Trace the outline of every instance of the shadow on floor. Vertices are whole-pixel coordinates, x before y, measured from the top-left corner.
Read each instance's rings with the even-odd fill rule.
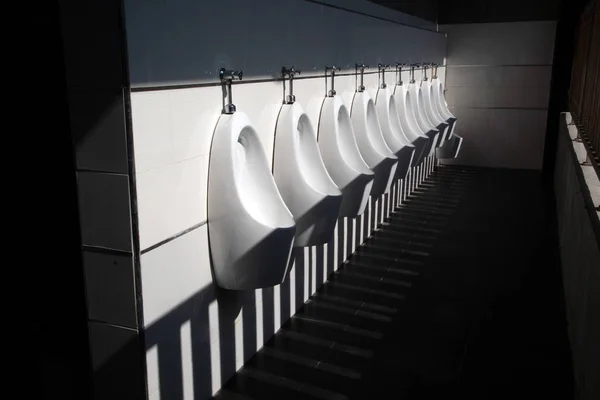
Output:
[[[539,173],[525,171],[442,167],[426,180],[352,255],[259,352],[236,375],[217,395],[215,399],[341,399],[391,398],[400,399],[460,398],[465,399],[572,398],[571,368],[557,253],[557,246],[552,207],[543,197]]]

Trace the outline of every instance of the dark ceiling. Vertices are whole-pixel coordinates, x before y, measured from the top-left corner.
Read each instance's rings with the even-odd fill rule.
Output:
[[[441,24],[468,23],[509,22],[523,21],[558,20],[558,10],[561,0],[368,0],[374,3]]]

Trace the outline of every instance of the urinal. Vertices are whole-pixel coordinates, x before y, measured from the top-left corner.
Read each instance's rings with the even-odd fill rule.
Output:
[[[393,93],[389,87],[385,84],[385,69],[380,64],[379,71],[381,75],[381,83],[377,90],[375,106],[379,117],[381,130],[385,141],[388,146],[398,159],[398,165],[396,175],[396,179],[402,179],[406,178],[415,157],[415,147],[408,138],[400,125],[399,120],[398,113]]]
[[[213,276],[216,284],[223,288],[233,290],[246,290],[273,286],[281,283],[285,278],[295,235],[295,223],[276,186],[260,140],[248,117],[243,112],[236,112],[229,95],[229,101],[217,123],[212,139],[209,162],[207,204],[209,244]],[[235,72],[221,70],[221,77],[231,93],[230,81]]]
[[[449,124],[448,132],[446,136],[446,143],[442,144],[444,150],[440,149],[436,152],[438,158],[457,158],[463,143],[463,138],[455,133],[457,118],[450,112],[444,97],[444,87],[442,82],[437,78],[432,80],[434,102],[438,111],[441,115]]]
[[[454,134],[457,118],[450,112],[445,100],[444,91],[444,84],[438,79],[436,78],[432,80],[434,102],[436,106],[438,111],[444,120],[448,122],[450,126],[449,128],[449,132],[447,135],[447,139],[451,138]]]
[[[417,122],[413,105],[412,95],[408,89],[408,85],[402,84],[396,86],[394,96],[398,112],[399,122],[407,137],[414,146],[415,148],[415,154],[411,166],[413,167],[419,165],[422,161],[430,146],[431,139],[427,136],[426,131],[422,131]]]
[[[273,175],[278,188],[285,203],[291,212],[296,222],[295,247],[320,245],[328,242],[332,239],[342,200],[342,193],[329,175],[324,165],[311,122],[300,104],[291,102],[283,104],[280,110],[276,125],[273,164]]]
[[[430,139],[424,151],[421,155],[422,159],[430,155],[434,148],[434,144],[437,142],[437,138],[440,132],[433,123],[425,116],[423,93],[420,83],[415,83],[408,84],[409,97],[414,113],[416,122],[420,130],[426,134]]]
[[[398,164],[398,158],[387,145],[383,136],[374,102],[368,92],[365,91],[362,82],[362,71],[361,73],[361,84],[350,100],[352,105],[350,114],[353,125],[356,140],[360,153],[370,169],[372,169],[375,175],[371,192],[372,196],[377,197],[389,192],[391,186],[393,182]]]
[[[440,115],[435,106],[433,95],[434,86],[430,80],[423,80],[421,86],[421,91],[423,99],[423,106],[425,111],[425,115],[429,120],[440,132],[435,143],[433,145],[434,149],[440,147],[446,139],[449,129],[449,123]]]
[[[340,207],[339,216],[346,217],[355,217],[361,215],[365,210],[372,187],[374,178],[374,174],[362,157],[358,148],[349,112],[340,96],[333,94],[333,95],[325,97],[320,108],[317,140],[324,164],[330,176],[342,192],[342,201]]]

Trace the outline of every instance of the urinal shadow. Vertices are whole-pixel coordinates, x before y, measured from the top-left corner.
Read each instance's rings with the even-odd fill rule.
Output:
[[[391,184],[390,180],[392,180],[396,174],[397,168],[391,165],[399,163],[397,159],[386,158],[372,169],[375,175],[372,188],[370,193],[372,197],[378,197],[385,193],[386,190]]]
[[[234,276],[227,276],[225,271],[220,272],[224,274],[222,278],[229,282],[233,282],[235,286],[243,289],[271,287],[280,284],[285,278],[287,271],[280,268],[273,270],[263,268],[250,270],[244,274],[240,273],[241,269],[239,268],[231,272]],[[237,265],[257,265],[257,260],[266,259],[270,256],[264,253],[264,249],[261,249],[260,243],[269,241],[274,249],[281,249],[290,246],[289,234],[290,228],[279,228],[274,230],[251,249],[239,258],[236,262]],[[291,246],[288,255],[288,261],[292,248]]]
[[[333,228],[330,232],[326,231],[335,225],[342,200],[342,196],[327,196],[312,207],[300,217],[296,219],[296,228],[297,236],[308,234],[308,238],[305,237],[305,247],[318,245],[329,242],[333,236]]]
[[[342,216],[354,217],[363,213],[371,191],[370,184],[371,186],[374,176],[372,175],[360,175],[342,189],[342,201],[339,215]],[[352,196],[354,193],[364,191],[362,198]],[[362,189],[366,187],[367,191]]]
[[[396,172],[396,180],[400,179],[404,179],[407,175],[414,159],[417,155],[417,147],[408,147],[406,146],[401,149],[399,154],[397,154],[398,160],[398,166]]]
[[[413,143],[415,150],[415,155],[412,162],[411,166],[414,167],[420,164],[427,153],[427,149],[430,148],[430,141],[432,140],[427,137],[418,137]]]
[[[156,373],[159,384],[156,392],[161,398],[172,399],[184,398],[188,392],[192,391],[195,398],[211,398],[214,386],[221,386],[234,375],[240,362],[249,360],[257,350],[257,325],[254,291],[231,291],[219,288],[213,284],[209,284],[146,328],[143,333],[145,350],[149,357],[157,360],[147,365]],[[135,379],[130,370],[122,369],[129,364],[117,356],[105,364],[105,369],[114,368],[113,363],[122,365],[116,369],[128,376],[128,379]],[[239,317],[242,308],[243,330],[236,332],[235,320]],[[184,376],[187,372],[192,374],[191,385],[184,388]],[[241,354],[244,360],[236,360],[236,354]],[[129,352],[124,347],[123,352]]]

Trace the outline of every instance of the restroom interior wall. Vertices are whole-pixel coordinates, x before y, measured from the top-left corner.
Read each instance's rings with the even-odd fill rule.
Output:
[[[55,122],[58,113],[46,119],[44,113],[61,102],[61,92],[45,84],[40,104],[44,110],[29,120],[43,121],[44,127],[34,132],[43,132],[42,136],[58,143],[58,135],[69,135],[69,152],[52,151],[50,146],[42,142],[37,146],[54,159],[40,168],[55,174],[40,182],[52,188],[45,191],[44,214],[56,216],[57,220],[51,223],[36,220],[41,226],[55,228],[44,243],[58,242],[54,250],[37,252],[51,255],[52,267],[46,268],[52,275],[43,284],[52,290],[49,297],[54,300],[71,292],[69,309],[76,301],[85,301],[81,315],[83,330],[78,338],[88,345],[87,365],[78,367],[82,375],[92,369],[92,397],[83,391],[73,394],[75,398],[113,399],[118,398],[138,399],[143,395],[145,387],[140,337],[136,272],[138,256],[135,208],[130,204],[135,192],[133,168],[127,132],[128,118],[126,108],[129,96],[122,18],[122,2],[118,0],[92,0],[88,1],[60,0],[57,7],[60,21],[60,49],[54,49],[52,56],[61,55],[65,78],[59,81],[67,101],[65,113],[68,119],[64,126]],[[34,307],[52,310],[47,329],[54,335],[44,335],[41,331],[36,339],[52,352],[60,353],[76,342],[71,327],[61,321],[66,308],[43,297]],[[55,392],[47,396],[69,398],[68,385],[59,383],[68,373],[57,363],[52,366]],[[72,195],[76,202],[68,203],[71,193],[57,188],[61,179],[54,175],[76,179],[76,193]],[[74,232],[76,252],[71,260],[62,253],[70,244],[64,232]],[[71,160],[71,171],[59,174],[54,166],[58,160]],[[44,64],[48,59],[36,50],[37,65]],[[74,287],[81,290],[81,300],[73,297]],[[44,69],[44,79],[52,83],[51,75]],[[46,48],[41,41],[30,47]],[[46,39],[50,31],[38,34]],[[65,204],[69,204],[68,211],[63,210]]]
[[[556,25],[556,21],[530,21],[526,22],[478,23],[442,25],[440,29],[448,34],[447,74],[446,79],[446,98],[450,109],[458,119],[456,132],[465,139],[460,155],[456,160],[444,160],[443,163],[501,168],[517,168],[538,170],[542,168]]]
[[[439,24],[443,25],[452,24],[481,23],[516,22],[557,20],[559,16],[559,6],[562,0],[439,0]]]
[[[283,2],[268,0],[249,2],[238,0],[229,3],[181,1],[169,2],[129,0],[125,4],[131,85],[131,109],[141,256],[141,277],[148,392],[149,398],[209,398],[258,350],[362,241],[392,203],[391,196],[372,200],[364,216],[355,220],[342,218],[331,242],[326,245],[294,250],[290,274],[283,284],[272,288],[241,292],[226,291],[216,288],[212,281],[206,217],[207,174],[212,133],[220,115],[223,99],[222,86],[194,86],[216,82],[216,71],[222,67],[244,70],[244,81],[233,84],[233,101],[239,111],[247,114],[255,126],[268,158],[272,160],[275,123],[283,97],[283,83],[277,79],[282,65],[303,69],[293,86],[297,100],[308,113],[316,132],[318,107],[325,94],[324,65],[335,65],[344,68],[334,82],[337,92],[348,101],[356,88],[356,77],[350,74],[356,61],[372,66],[365,77],[365,85],[372,96],[376,96],[378,79],[374,71],[377,63],[412,62],[443,62],[446,48],[445,37],[437,32],[405,26],[389,21],[414,19],[386,9],[386,20],[301,0]],[[393,87],[395,78],[393,71],[386,73],[386,82]],[[403,73],[404,82],[409,80],[408,73]]]

